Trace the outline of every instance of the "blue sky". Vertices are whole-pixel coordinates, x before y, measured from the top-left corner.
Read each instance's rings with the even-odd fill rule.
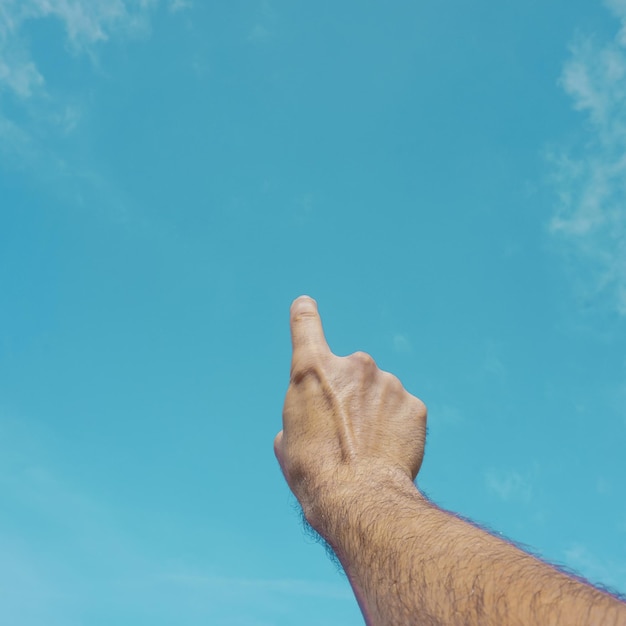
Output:
[[[330,345],[338,355],[364,349],[429,406],[429,440],[419,484],[437,503],[481,522],[602,584],[626,592],[626,139],[626,1],[590,1],[330,3],[156,0],[0,0],[0,621],[18,626],[177,624],[271,625],[363,623],[347,583],[303,530],[272,453],[289,370],[288,306],[304,292],[317,298]]]

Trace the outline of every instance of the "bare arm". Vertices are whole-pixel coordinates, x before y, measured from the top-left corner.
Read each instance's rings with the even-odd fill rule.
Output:
[[[626,626],[626,605],[617,599],[559,571],[515,547],[430,503],[413,484],[422,462],[425,438],[426,409],[420,401],[408,393],[394,376],[378,369],[370,356],[360,353],[343,358],[333,355],[326,343],[315,302],[301,297],[292,304],[291,319],[293,350],[291,380],[283,413],[283,430],[276,438],[275,451],[289,485],[300,502],[308,521],[331,545],[345,569],[369,626],[448,626],[578,625]]]
[[[503,626],[541,624],[616,626],[626,624],[626,607],[611,596],[566,575],[504,541],[447,512],[441,510],[425,499],[407,478],[389,477],[377,485],[366,477],[357,485],[344,491],[343,496],[327,507],[327,518],[320,528],[344,566],[368,623],[372,625],[458,625]]]

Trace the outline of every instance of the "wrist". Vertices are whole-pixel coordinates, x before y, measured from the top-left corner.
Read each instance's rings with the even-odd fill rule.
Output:
[[[378,467],[371,464],[363,468],[339,468],[330,476],[318,482],[312,492],[316,495],[310,502],[302,503],[305,516],[310,525],[335,549],[344,541],[344,535],[358,533],[358,527],[372,517],[396,516],[408,508],[410,516],[415,516],[415,506],[428,505],[428,501],[419,491],[409,476],[400,469],[387,467]]]

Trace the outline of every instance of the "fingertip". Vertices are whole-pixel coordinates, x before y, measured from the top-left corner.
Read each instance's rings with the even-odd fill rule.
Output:
[[[300,296],[293,301],[290,312],[290,321],[293,353],[292,358],[292,363],[300,358],[329,351],[318,310],[316,301],[308,296]]]
[[[302,295],[293,300],[291,307],[291,311],[292,315],[293,315],[305,312],[313,312],[317,313],[318,310],[317,303],[313,298],[307,295]]]

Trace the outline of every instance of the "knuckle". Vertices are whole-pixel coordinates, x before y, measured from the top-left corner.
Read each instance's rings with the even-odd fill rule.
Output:
[[[365,352],[361,351],[357,351],[348,357],[353,363],[357,365],[366,369],[372,369],[376,368],[376,364],[372,356]]]
[[[290,379],[291,383],[297,385],[306,380],[321,380],[322,376],[322,366],[318,359],[309,357],[295,362],[291,368]]]
[[[393,374],[387,371],[380,371],[379,374],[382,385],[387,389],[387,391],[397,396],[407,394],[405,395],[409,395],[399,378]]]
[[[392,388],[397,389],[403,389],[402,383],[400,381],[396,376],[389,372],[385,371],[381,371],[380,374],[384,384]]]

